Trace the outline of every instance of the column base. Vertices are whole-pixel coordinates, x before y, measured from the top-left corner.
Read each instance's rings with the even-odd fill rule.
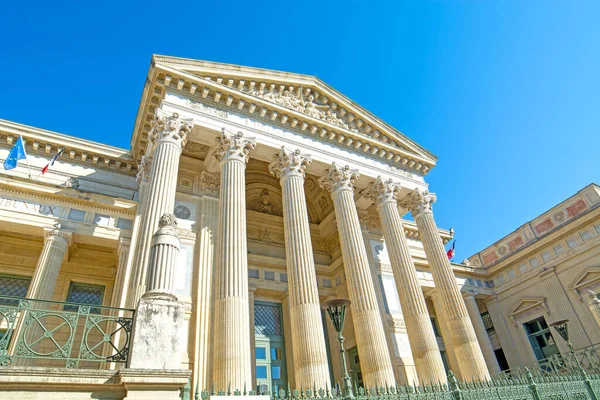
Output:
[[[157,291],[151,291],[144,294],[138,304],[133,324],[129,368],[152,369],[162,370],[167,369],[180,369],[182,360],[183,344],[180,340],[180,332],[183,328],[184,318],[184,307],[173,293]]]

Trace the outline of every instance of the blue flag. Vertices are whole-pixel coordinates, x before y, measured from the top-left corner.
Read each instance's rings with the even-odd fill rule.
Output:
[[[9,154],[4,163],[4,170],[8,170],[16,168],[18,160],[27,159],[27,156],[24,143],[22,138],[20,135],[16,143],[11,150]]]

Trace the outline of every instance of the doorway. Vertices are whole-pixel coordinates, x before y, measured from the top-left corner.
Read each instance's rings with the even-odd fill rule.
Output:
[[[348,356],[349,360],[350,371],[349,372],[352,379],[353,385],[356,385],[356,387],[364,387],[362,374],[360,366],[360,359],[358,353],[358,347],[353,347],[347,351]]]
[[[281,308],[281,304],[265,302],[255,302],[254,308],[255,334],[255,342],[256,374],[257,388],[260,393],[275,393],[280,389],[287,389],[287,376],[285,360],[285,346],[283,332],[283,324]]]

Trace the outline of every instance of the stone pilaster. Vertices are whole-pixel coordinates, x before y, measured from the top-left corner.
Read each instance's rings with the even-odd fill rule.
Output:
[[[334,162],[319,181],[320,185],[330,191],[334,204],[347,283],[356,338],[365,386],[384,386],[395,385],[394,374],[387,345],[383,326],[369,267],[365,246],[362,237],[361,229],[354,199],[353,181],[358,177],[358,173],[347,166],[341,169]]]
[[[452,342],[448,326],[447,313],[444,308],[444,304],[442,302],[438,293],[435,290],[430,293],[436,316],[436,321],[443,341],[449,369],[451,370],[458,379],[462,379],[461,372],[455,350],[452,346]]]
[[[595,292],[589,290],[587,293],[588,302],[588,306],[597,324],[600,326],[600,301],[597,296]]]
[[[175,199],[180,154],[187,141],[187,135],[191,132],[192,120],[179,118],[177,113],[170,114],[158,109],[152,124],[152,129],[149,134],[149,139],[154,149],[152,156],[152,161],[146,160],[144,168],[149,169],[147,186],[144,190],[142,203],[143,209],[137,235],[136,249],[130,286],[128,306],[134,309],[142,294],[146,292],[148,261],[152,237],[158,228],[158,221],[163,214],[173,212]],[[144,175],[137,178],[143,182]]]
[[[553,312],[551,318],[553,319],[546,322],[550,323],[559,320],[569,319],[569,338],[571,342],[576,349],[585,347],[592,344],[583,327],[575,310],[567,294],[565,289],[559,279],[554,267],[550,267],[538,274],[547,288],[547,292],[553,294],[548,299],[550,309],[554,308],[558,312]]]
[[[213,384],[215,389],[248,390],[252,387],[248,287],[245,178],[245,171],[249,151],[255,147],[255,140],[244,138],[241,132],[233,135],[224,130],[217,141],[217,146],[213,154],[220,164],[220,196],[216,250],[215,295]]]
[[[401,207],[410,210],[417,225],[427,258],[440,299],[445,305],[451,340],[450,345],[454,347],[462,377],[466,380],[489,379],[490,376],[474,330],[441,239],[438,229],[433,218],[432,205],[436,199],[435,195],[415,189],[411,194],[401,201]]]
[[[419,381],[426,384],[446,382],[446,374],[437,341],[432,326],[424,296],[420,286],[405,234],[400,215],[397,208],[396,194],[399,188],[390,180],[385,181],[379,177],[375,182],[370,184],[368,188],[364,193],[374,201],[380,217],[382,230],[389,254],[410,345]]]
[[[507,361],[511,369],[521,367],[526,364],[521,359],[516,345],[514,341],[505,317],[504,312],[498,301],[498,297],[494,294],[491,300],[486,303],[487,310],[494,325],[495,330]]]
[[[126,279],[127,268],[130,251],[131,242],[130,239],[122,239],[119,240],[119,245],[117,251],[118,257],[118,261],[114,287],[111,302],[112,307],[120,308],[123,300],[126,296],[126,288],[124,284]]]
[[[279,178],[282,188],[284,227],[290,315],[291,319],[295,378],[297,386],[308,388],[320,388],[331,387],[321,315],[317,282],[304,187],[305,169],[311,162],[310,156],[300,154],[300,150],[290,151],[283,148],[269,167],[270,172]]]
[[[195,344],[193,393],[197,386],[200,391],[211,387],[212,377],[212,336],[211,332],[214,315],[213,292],[214,288],[213,277],[215,270],[214,256],[218,219],[218,199],[210,197],[203,197],[201,205],[201,215],[198,221],[197,247],[199,251],[196,283],[194,292],[197,306],[195,312],[196,333]]]
[[[134,318],[131,343],[131,353],[128,367],[160,370],[171,369],[181,369],[182,355],[184,344],[181,340],[181,331],[184,327],[184,307],[172,292],[174,272],[176,267],[180,241],[176,231],[177,222],[173,214],[163,214],[159,221],[159,229],[152,237],[148,269],[148,291],[144,293],[139,301]]]
[[[474,294],[472,293],[465,293],[464,298],[465,304],[470,317],[484,358],[489,372],[492,377],[497,377],[501,371],[485,326]]]
[[[44,229],[44,245],[36,266],[35,271],[28,289],[26,297],[29,298],[43,300],[52,300],[56,285],[59,272],[67,251],[72,242],[72,233],[61,229],[58,227]]]

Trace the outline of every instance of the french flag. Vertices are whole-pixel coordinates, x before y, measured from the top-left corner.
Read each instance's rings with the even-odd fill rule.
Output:
[[[41,171],[41,173],[42,175],[46,173],[48,170],[51,165],[52,167],[54,163],[58,157],[62,154],[65,149],[66,148],[63,148],[58,151],[58,152],[50,161]]]
[[[447,256],[450,261],[454,256],[455,252],[455,246],[456,240],[454,240],[453,243],[452,247],[447,251]]]

